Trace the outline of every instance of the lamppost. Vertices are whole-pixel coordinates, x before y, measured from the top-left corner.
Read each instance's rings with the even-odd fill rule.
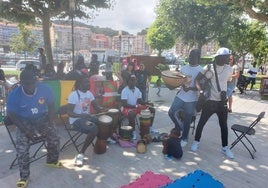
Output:
[[[74,50],[74,18],[76,6],[76,4],[75,0],[69,0],[70,15],[71,17],[71,31],[72,47],[72,56],[73,70],[74,68],[75,61]]]
[[[55,37],[55,43],[56,57],[56,61],[58,65],[58,36],[56,32]]]
[[[121,62],[120,57],[121,59],[121,50],[122,36],[122,32],[120,29],[119,34],[119,62]]]

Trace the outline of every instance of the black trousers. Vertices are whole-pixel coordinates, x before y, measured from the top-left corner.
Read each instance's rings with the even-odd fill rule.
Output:
[[[195,139],[196,141],[200,141],[203,129],[209,118],[210,118],[215,112],[218,117],[219,125],[220,125],[221,133],[222,147],[227,146],[228,144],[228,130],[227,123],[228,113],[227,104],[224,103],[220,101],[216,101],[208,100],[202,110],[201,114],[196,130]]]

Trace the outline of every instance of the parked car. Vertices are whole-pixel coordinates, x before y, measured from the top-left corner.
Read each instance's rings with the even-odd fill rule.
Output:
[[[27,64],[33,64],[38,70],[40,67],[40,61],[36,60],[19,60],[16,64],[16,70],[23,71],[21,70],[25,70],[24,69]]]

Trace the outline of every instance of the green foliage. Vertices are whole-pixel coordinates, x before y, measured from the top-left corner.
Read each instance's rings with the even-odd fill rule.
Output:
[[[44,41],[46,54],[49,62],[53,64],[53,60],[52,53],[50,37],[50,19],[54,17],[66,18],[67,17],[73,17],[73,16],[81,18],[93,18],[92,10],[95,10],[99,8],[109,8],[112,4],[113,0],[75,0],[75,6],[73,11],[70,7],[70,0],[44,0],[40,1],[34,0],[9,0],[7,1],[1,1],[0,8],[0,17],[6,18],[10,20],[19,22],[24,23],[31,23],[39,19],[41,22],[43,27]]]
[[[19,34],[15,35],[12,36],[11,41],[11,47],[12,51],[17,52],[15,53],[26,52],[33,52],[38,45],[39,45],[38,41],[34,35],[32,34],[30,30],[26,28],[24,24],[19,24]]]
[[[231,5],[246,12],[249,16],[258,20],[259,21],[268,23],[268,5],[267,0],[263,1],[264,0],[245,0],[241,1],[235,0],[195,0],[199,3],[203,3],[207,5],[214,5],[220,3],[220,4],[224,3],[230,6]]]
[[[222,5],[207,6],[198,4],[193,0],[179,0],[181,1],[173,0],[162,0],[157,8],[157,19],[164,20],[172,29],[176,36],[181,38],[185,44],[187,44],[191,47],[197,45],[199,49],[205,44],[219,36],[222,31],[225,27],[228,27],[232,16],[231,14],[232,12],[228,6]]]
[[[265,44],[264,46],[263,45],[267,40],[266,35],[265,26],[257,22],[249,22],[243,21],[245,22],[240,22],[240,23],[233,26],[228,35],[228,42],[230,46],[230,50],[231,49],[236,52],[238,56],[243,57],[248,53],[253,53],[255,59],[259,58],[257,56],[261,55],[263,53],[264,56],[265,52],[260,52],[260,50],[263,50],[263,47],[265,48]],[[267,49],[266,51],[266,57],[267,55]],[[243,69],[244,65],[242,68]]]
[[[158,20],[154,22],[148,30],[147,33],[146,37],[146,41],[151,48],[153,49],[157,49],[159,54],[159,56],[164,49],[169,49],[174,46],[175,40],[174,36],[173,36],[171,31],[168,26],[159,20]]]
[[[161,72],[165,70],[169,70],[169,66],[167,64],[163,64],[161,63],[156,66],[154,67],[157,69]]]

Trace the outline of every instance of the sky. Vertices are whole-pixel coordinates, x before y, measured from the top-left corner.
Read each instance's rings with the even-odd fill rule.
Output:
[[[131,34],[136,34],[143,29],[150,27],[154,20],[156,16],[154,12],[156,5],[158,0],[115,0],[114,8],[110,9],[101,9],[97,14],[94,20],[87,23],[91,25],[102,27],[106,27],[111,28],[115,30],[123,30],[128,32]]]

